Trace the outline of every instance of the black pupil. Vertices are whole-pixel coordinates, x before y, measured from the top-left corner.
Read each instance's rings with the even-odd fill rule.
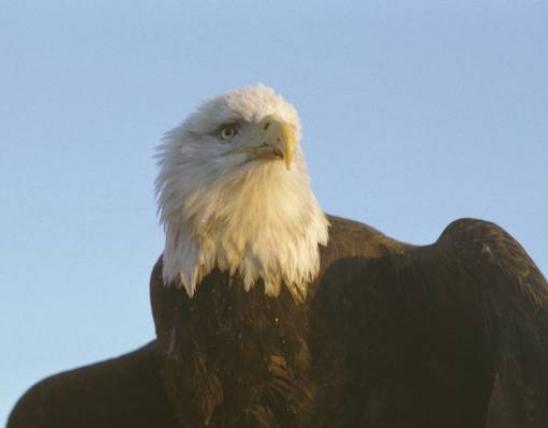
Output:
[[[228,127],[224,129],[224,135],[227,137],[231,137],[233,134],[233,129],[229,127]]]

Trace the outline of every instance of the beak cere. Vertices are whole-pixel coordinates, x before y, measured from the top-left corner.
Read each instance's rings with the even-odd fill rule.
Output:
[[[296,141],[295,131],[291,125],[272,116],[267,116],[260,121],[256,126],[256,135],[254,147],[253,154],[258,158],[276,158],[284,161],[287,169],[290,169],[294,156]]]

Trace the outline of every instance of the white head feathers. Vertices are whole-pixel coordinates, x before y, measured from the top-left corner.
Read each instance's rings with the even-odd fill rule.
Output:
[[[156,181],[160,216],[166,231],[166,242],[163,258],[164,280],[168,283],[181,284],[192,297],[202,278],[215,267],[241,277],[247,290],[260,279],[264,280],[266,294],[276,296],[284,283],[299,301],[306,295],[308,285],[319,271],[319,245],[326,245],[328,237],[328,222],[310,188],[304,157],[299,144],[300,124],[295,108],[271,89],[260,84],[227,93],[207,101],[178,127],[167,133],[158,151],[160,171]]]

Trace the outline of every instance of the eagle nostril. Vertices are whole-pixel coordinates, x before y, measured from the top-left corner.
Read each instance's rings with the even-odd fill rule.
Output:
[[[266,131],[267,131],[270,126],[270,122],[267,122],[264,127],[263,130]]]

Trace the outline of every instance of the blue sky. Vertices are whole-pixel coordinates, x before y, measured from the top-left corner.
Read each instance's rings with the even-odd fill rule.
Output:
[[[548,267],[548,0],[485,0],[265,1],[142,1],[46,2],[4,1],[0,6],[0,127],[1,131],[0,180],[0,259],[0,315],[0,422],[18,397],[29,385],[48,374],[123,353],[154,337],[148,298],[148,278],[153,264],[162,250],[163,235],[157,222],[152,183],[157,171],[151,155],[162,134],[183,119],[202,99],[230,89],[261,81],[285,95],[300,111],[304,129],[304,144],[314,188],[325,211],[366,222],[401,240],[420,244],[432,242],[452,219],[471,216],[496,221],[520,241],[545,273]]]

